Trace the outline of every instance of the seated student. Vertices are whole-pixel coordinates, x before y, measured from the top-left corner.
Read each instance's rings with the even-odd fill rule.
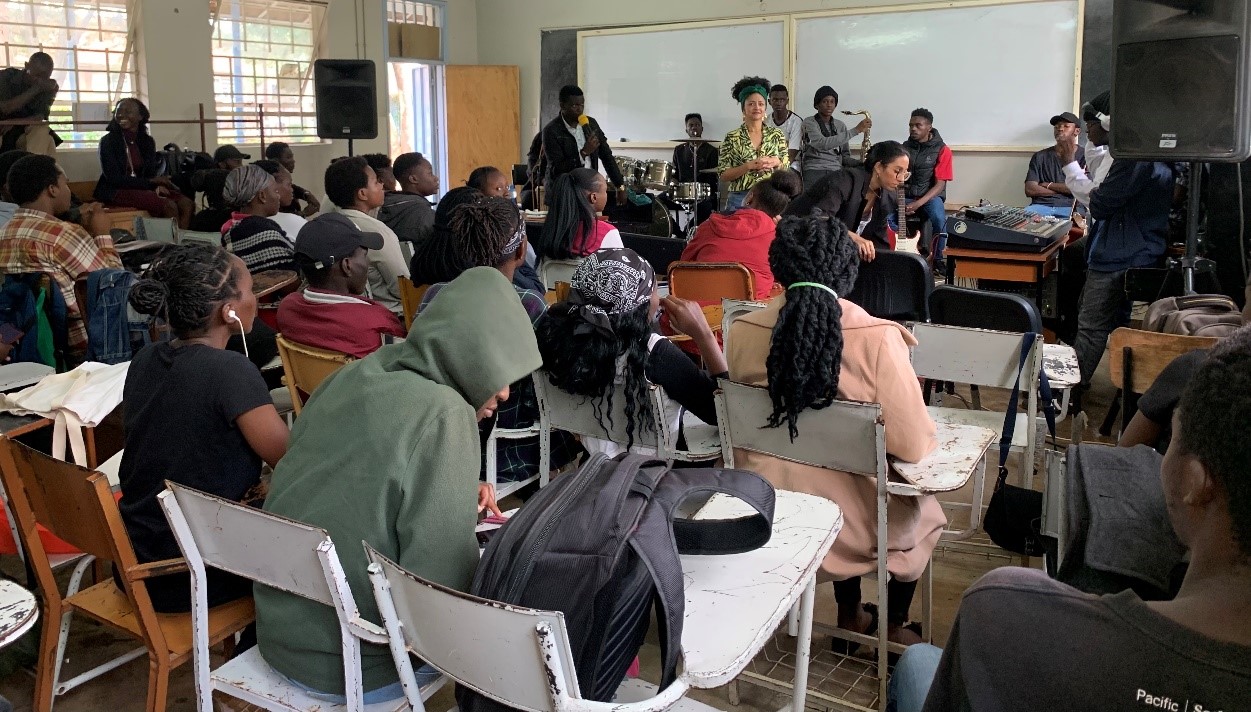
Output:
[[[1131,591],[1096,597],[1049,579],[1043,571],[1008,567],[990,572],[965,593],[925,705],[925,710],[976,710],[1145,709],[1232,710],[1244,708],[1251,695],[1251,399],[1251,331],[1242,329],[1216,345],[1187,388],[1173,417],[1174,436],[1160,472],[1170,523],[1190,552],[1190,565],[1177,596],[1171,601],[1143,602]]]
[[[227,250],[240,257],[252,274],[274,269],[295,270],[294,247],[280,226],[271,219],[278,211],[280,203],[278,188],[272,176],[259,166],[249,165],[233,169],[227,177],[223,191],[223,201],[234,211],[230,219],[221,227],[222,244]]]
[[[231,219],[233,211],[225,205],[223,194],[226,179],[230,171],[215,168],[196,172],[192,178],[192,184],[195,189],[204,193],[204,199],[207,207],[199,211],[193,216],[189,229],[194,231],[219,233],[223,225]]]
[[[549,181],[549,192],[545,199],[548,206],[548,212],[536,251],[540,259],[568,259],[586,256],[600,249],[624,247],[619,232],[612,224],[597,216],[604,210],[608,199],[607,184],[603,176],[589,168],[576,168]]]
[[[933,259],[935,270],[941,273],[945,268],[943,253],[946,237],[946,217],[945,213],[946,185],[954,179],[952,150],[945,143],[937,129],[933,128],[933,114],[925,108],[913,109],[908,126],[909,138],[902,144],[909,156],[910,177],[906,182],[905,192],[907,200],[906,212],[909,217],[918,213],[931,223],[934,237]],[[929,255],[930,245],[923,245],[919,247],[923,255]]]
[[[278,194],[280,207],[278,212],[268,217],[278,225],[293,243],[297,241],[300,232],[308,221],[302,216],[297,213],[285,211],[293,202],[292,176],[289,171],[276,161],[268,160],[259,160],[252,164],[263,169],[273,177]]]
[[[1065,184],[1065,175],[1059,148],[1062,144],[1077,141],[1080,136],[1080,128],[1077,116],[1069,112],[1063,112],[1050,118],[1056,143],[1036,152],[1031,156],[1024,185],[1024,191],[1031,203],[1025,207],[1025,212],[1067,219],[1071,216],[1074,200],[1072,192]],[[1078,163],[1084,166],[1084,152],[1079,146],[1075,156]]]
[[[489,197],[477,202],[457,207],[449,216],[452,249],[460,253],[457,261],[470,269],[477,266],[495,267],[513,282],[515,291],[533,324],[545,314],[547,307],[543,292],[519,286],[515,273],[525,262],[527,247],[525,225],[515,204],[504,198]],[[538,421],[538,406],[531,379],[526,377],[511,385],[509,399],[501,403],[494,421],[480,423],[485,429],[484,440],[492,428],[526,428]],[[500,440],[496,447],[497,479],[503,482],[525,479],[537,473],[539,460],[539,444],[536,436],[528,439]],[[551,468],[556,471],[573,461],[580,450],[575,439],[557,430],[552,437]],[[417,312],[421,314],[447,283],[433,283],[426,292]]]
[[[188,230],[194,209],[194,203],[180,192],[169,177],[157,174],[163,164],[156,154],[155,142],[148,130],[150,112],[142,102],[133,97],[120,100],[115,106],[113,117],[99,143],[99,153],[102,172],[94,192],[95,197],[106,204],[147,211],[153,217],[176,218],[180,228]]]
[[[403,325],[395,315],[378,303],[363,296],[369,268],[368,251],[383,247],[382,237],[375,233],[364,233],[342,214],[330,213],[316,218],[308,224],[305,236],[297,245],[295,259],[308,285],[303,291],[290,294],[283,299],[277,311],[277,331],[294,342],[362,358],[381,347],[383,334],[401,337],[405,334]]]
[[[12,199],[8,189],[7,180],[8,171],[17,161],[31,153],[27,151],[15,149],[0,154],[0,228],[12,218],[19,207]]]
[[[845,226],[863,261],[872,261],[878,249],[893,250],[895,245],[894,233],[887,220],[897,209],[896,191],[909,176],[909,157],[900,143],[892,141],[884,141],[873,145],[863,168],[857,167],[844,168],[807,187],[802,195],[790,203],[785,215],[807,216],[818,210],[827,215],[837,217]]]
[[[815,91],[813,104],[816,114],[803,120],[804,139],[802,153],[804,183],[812,186],[829,174],[842,169],[845,159],[850,157],[849,142],[852,137],[871,129],[872,121],[866,117],[849,131],[844,122],[833,116],[838,104],[838,94],[831,86],[821,86]]]
[[[391,193],[395,191],[397,186],[397,182],[392,169],[392,163],[390,157],[385,154],[376,153],[362,155],[366,162],[374,171],[385,193]]]
[[[323,382],[295,424],[288,453],[275,469],[265,509],[327,530],[336,543],[348,581],[364,620],[380,620],[366,571],[362,540],[415,574],[464,592],[469,589],[480,554],[474,534],[478,511],[498,512],[492,489],[478,481],[481,448],[475,422],[492,416],[499,403],[509,398],[509,385],[535,369],[541,362],[529,320],[509,281],[496,269],[483,267],[468,270],[442,290],[441,298],[431,303],[405,339],[345,366]],[[295,595],[258,585],[255,590],[259,650],[267,662],[283,675],[327,699],[344,702],[340,630],[333,609]],[[361,644],[365,703],[399,699],[403,693],[386,645]],[[438,677],[432,667],[418,669],[419,683]]]
[[[491,197],[509,198],[510,179],[499,169],[493,166],[481,166],[473,170],[466,182],[467,186],[477,189],[485,195]]]
[[[916,462],[936,447],[935,426],[927,413],[918,381],[910,363],[909,347],[917,342],[907,330],[896,323],[871,317],[861,307],[837,296],[851,292],[857,276],[860,258],[845,226],[833,216],[786,217],[779,222],[769,258],[774,276],[788,290],[766,308],[735,320],[731,328],[728,357],[730,377],[737,382],[768,386],[774,412],[760,414],[760,426],[787,427],[794,438],[796,418],[806,410],[820,408],[834,398],[880,404],[886,427],[886,453],[908,462]],[[759,473],[778,488],[823,496],[843,508],[844,527],[822,564],[823,575],[834,580],[838,627],[863,634],[877,629],[879,612],[873,605],[861,606],[861,577],[876,571],[876,483],[872,478],[818,468],[752,452],[735,451],[736,466]],[[905,625],[916,586],[947,521],[935,497],[891,497],[889,501],[888,608],[885,615],[890,640],[907,645],[921,641],[915,625]],[[837,653],[846,650],[846,640],[833,640]]]
[[[439,188],[439,181],[430,162],[419,153],[405,153],[396,158],[392,172],[399,191],[385,193],[383,205],[378,209],[378,218],[392,229],[400,240],[420,244],[430,237],[434,221],[434,210],[427,198],[436,194]]]
[[[312,192],[293,184],[292,189],[294,199],[290,205],[284,207],[283,212],[295,214],[308,218],[318,214],[321,210],[321,204]],[[294,154],[288,143],[275,141],[269,144],[264,151],[265,159],[276,161],[294,176],[295,166]],[[300,202],[304,202],[305,206],[301,207]]]
[[[753,273],[754,299],[767,300],[774,288],[774,279],[769,267],[768,254],[777,221],[791,200],[799,194],[802,188],[802,181],[795,171],[784,169],[776,171],[767,181],[758,183],[749,190],[743,209],[727,214],[716,213],[697,228],[695,235],[682,252],[681,261],[714,262],[737,262],[748,268]]]
[[[90,232],[78,224],[66,222],[53,217],[70,209],[71,193],[65,175],[51,156],[32,154],[21,158],[14,163],[7,176],[7,185],[14,202],[20,206],[11,220],[0,229],[0,274],[45,272],[51,275],[66,304],[68,333],[67,346],[71,362],[78,362],[86,353],[87,335],[82,313],[84,306],[77,303],[73,284],[78,277],[99,269],[122,269],[122,264],[110,237],[111,219],[102,211],[88,210],[84,213],[92,225]]]
[[[409,276],[409,268],[404,259],[396,233],[386,224],[372,215],[372,211],[382,206],[384,197],[382,186],[373,170],[362,157],[351,157],[332,162],[325,171],[325,187],[330,201],[362,231],[381,234],[384,242],[383,248],[369,251],[370,265],[368,287],[370,296],[398,316],[403,315],[400,293],[399,278]]]
[[[182,556],[157,499],[169,480],[235,501],[259,499],[262,462],[274,467],[286,451],[289,430],[273,405],[265,380],[243,355],[225,349],[231,334],[250,330],[258,311],[251,276],[241,260],[216,246],[173,247],[156,260],[143,278],[132,287],[129,300],[135,311],[167,320],[175,339],[146,345],[131,361],[124,388],[126,448],[120,465],[121,515],[140,564]],[[190,611],[190,575],[182,573],[148,579],[147,589],[157,612]],[[211,606],[251,595],[251,581],[210,568],[208,601]]]
[[[235,146],[231,144],[225,144],[217,148],[214,153],[213,159],[218,169],[233,170],[242,166],[245,160],[251,159],[250,154],[244,154]]]
[[[478,203],[485,197],[479,190],[465,186],[454,188],[443,196],[433,214],[432,230],[429,238],[416,244],[410,264],[410,279],[417,285],[429,285],[451,281],[472,266],[461,259],[462,251],[454,244],[455,238],[452,232],[450,215],[458,206]]]
[[[652,267],[631,249],[605,248],[585,258],[572,276],[569,300],[553,305],[535,327],[547,377],[554,386],[572,394],[595,399],[608,411],[612,409],[611,394],[617,384],[623,385],[626,398],[627,429],[631,451],[648,453],[652,450],[632,445],[639,434],[663,427],[677,433],[683,408],[708,424],[716,424],[714,397],[717,378],[726,374],[725,358],[697,303],[675,297],[658,298]],[[662,303],[673,327],[694,339],[708,371],[701,371],[676,345],[650,329]],[[662,387],[674,405],[663,424],[653,423],[648,393],[650,383]],[[590,453],[603,452],[612,457],[627,449],[617,444],[593,438],[583,438],[583,444]]]

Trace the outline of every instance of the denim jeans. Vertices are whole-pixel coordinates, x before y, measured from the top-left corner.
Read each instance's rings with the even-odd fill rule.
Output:
[[[888,685],[888,712],[920,712],[923,707],[942,655],[942,650],[932,645],[922,643],[908,646],[901,656],[890,677]]]
[[[1107,272],[1088,270],[1081,298],[1078,315],[1077,335],[1074,346],[1079,363],[1082,387],[1089,386],[1092,375],[1097,368],[1104,353],[1110,333],[1116,328],[1128,323],[1130,305],[1126,295],[1124,285],[1126,270]]]
[[[1024,208],[1025,212],[1038,215],[1066,219],[1070,218],[1072,210],[1071,205],[1059,206],[1051,206],[1035,204],[1031,204]]]
[[[945,207],[942,197],[936,196],[918,208],[917,212],[923,217],[931,223],[933,236],[946,233],[946,220]],[[909,204],[916,202],[910,199]]]
[[[363,696],[363,703],[367,705],[398,700],[404,696],[402,683],[398,681],[389,685],[365,692]],[[281,676],[312,698],[338,705],[346,704],[346,696],[318,691],[299,682],[285,676]],[[419,687],[423,687],[437,680],[442,673],[428,664],[424,664],[414,670],[415,677]]]
[[[729,191],[727,195],[726,210],[728,212],[732,212],[741,208],[749,191]]]

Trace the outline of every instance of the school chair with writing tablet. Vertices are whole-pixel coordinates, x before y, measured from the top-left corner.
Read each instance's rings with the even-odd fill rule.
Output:
[[[361,617],[333,543],[327,531],[169,482],[158,498],[192,574],[192,621],[196,693],[200,712],[213,712],[212,692],[216,690],[267,710],[349,710],[353,712],[396,712],[425,709],[422,703],[443,686],[445,677],[419,689],[408,655],[396,660],[406,696],[390,702],[364,705],[360,651],[361,641],[382,645],[390,643],[386,630]],[[274,670],[264,659],[256,646],[211,671],[206,623],[208,610],[205,566],[226,571],[276,589],[332,607],[338,619],[344,665],[346,705],[334,705],[315,699]]]
[[[696,301],[720,303],[721,299],[751,300],[755,298],[754,279],[751,271],[741,264],[733,262],[674,262],[669,266],[668,273],[669,294],[673,296]]]
[[[284,374],[284,381],[290,392],[293,412],[298,417],[303,407],[304,402],[320,384],[326,378],[344,365],[355,360],[352,356],[345,354],[309,346],[288,340],[280,334],[275,338]]]
[[[413,321],[417,316],[422,300],[430,285],[415,285],[409,277],[400,276],[399,280],[401,303],[404,315],[405,329],[410,331]]]

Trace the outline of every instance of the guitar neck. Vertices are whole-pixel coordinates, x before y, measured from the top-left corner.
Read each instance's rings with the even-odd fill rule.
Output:
[[[901,238],[905,238],[909,237],[907,229],[906,196],[906,190],[902,183],[897,190],[897,211],[898,233]]]

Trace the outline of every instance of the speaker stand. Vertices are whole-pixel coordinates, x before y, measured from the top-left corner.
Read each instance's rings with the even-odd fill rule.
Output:
[[[1182,260],[1182,269],[1183,291],[1185,295],[1195,295],[1195,267],[1197,258],[1198,242],[1198,235],[1200,224],[1201,196],[1204,162],[1195,161],[1190,164],[1190,178],[1188,188],[1187,230],[1186,235],[1185,251]]]
[[[347,140],[348,150],[347,157],[354,157],[354,139],[350,137]]]

